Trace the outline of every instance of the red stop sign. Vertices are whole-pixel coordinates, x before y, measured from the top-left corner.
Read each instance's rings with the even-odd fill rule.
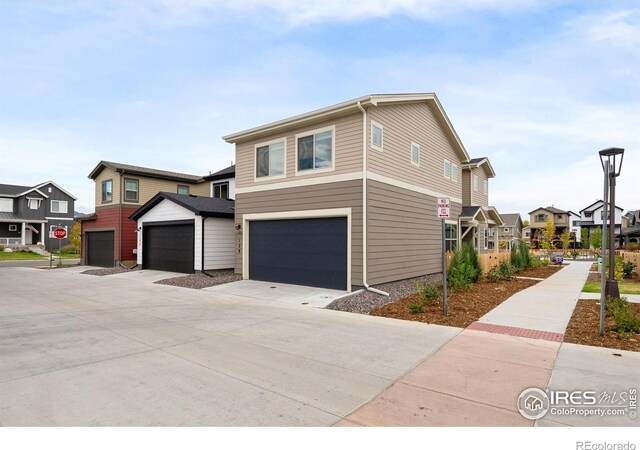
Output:
[[[54,237],[58,239],[62,239],[66,238],[67,234],[66,230],[63,228],[59,228],[61,227],[57,228],[53,231],[53,233]]]

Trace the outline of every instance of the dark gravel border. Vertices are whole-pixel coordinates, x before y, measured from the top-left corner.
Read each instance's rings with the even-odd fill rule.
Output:
[[[396,301],[413,294],[416,292],[416,282],[419,281],[427,280],[438,285],[442,284],[442,274],[434,274],[432,275],[411,278],[399,281],[386,283],[374,286],[377,289],[389,293],[388,297],[366,290],[360,293],[336,300],[330,304],[326,306],[326,309],[349,312],[368,315],[372,310],[379,307]]]
[[[155,282],[155,284],[160,284],[195,289],[201,289],[227,283],[241,280],[242,276],[238,274],[235,274],[233,270],[214,270],[210,271],[206,271],[207,275],[200,272],[183,276],[165,279]]]
[[[133,267],[135,268],[128,269],[121,267],[113,267],[115,268],[93,269],[86,270],[80,273],[83,274],[99,276],[106,276],[126,272],[134,271],[140,269],[137,267]]]

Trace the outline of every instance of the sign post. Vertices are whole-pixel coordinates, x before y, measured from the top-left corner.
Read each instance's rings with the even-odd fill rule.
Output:
[[[61,251],[62,243],[62,239],[66,238],[67,234],[66,230],[64,228],[58,227],[53,232],[53,237],[59,240],[59,265],[61,268],[62,264],[62,256]]]
[[[447,316],[447,278],[446,255],[446,226],[445,219],[450,218],[450,199],[447,197],[439,197],[437,200],[437,212],[438,216],[441,220],[442,232],[442,263],[443,285],[443,312],[444,316]]]

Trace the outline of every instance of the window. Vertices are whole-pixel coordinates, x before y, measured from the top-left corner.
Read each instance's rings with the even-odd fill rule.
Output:
[[[125,179],[124,184],[124,201],[138,202],[138,192],[139,184],[138,180],[130,179]]]
[[[226,182],[225,183],[221,183],[213,185],[213,195],[211,195],[215,198],[228,199],[229,197],[229,184],[230,183]]]
[[[484,194],[488,194],[488,182],[489,181],[485,180],[483,182],[483,188]]]
[[[451,164],[449,161],[445,160],[444,163],[444,177],[448,179],[450,178],[451,174]]]
[[[297,140],[297,170],[300,171],[318,169],[329,169],[333,167],[333,141],[334,127],[330,129],[315,130],[313,134],[296,136]]]
[[[420,146],[417,144],[412,142],[411,145],[411,160],[412,164],[417,165],[419,165],[420,161]]]
[[[474,174],[472,180],[473,178],[473,189],[474,191],[478,191],[479,188],[478,183],[479,183],[478,176]]]
[[[11,231],[16,232],[17,230],[17,225],[13,224],[11,225],[9,225],[9,231]]]
[[[67,201],[53,200],[51,200],[51,212],[54,213],[67,213],[68,211],[68,205]]]
[[[545,214],[537,214],[535,217],[535,221],[538,222],[546,222],[547,220],[547,215]]]
[[[485,250],[488,249],[488,245],[489,231],[486,227],[484,230],[484,244],[483,246]]]
[[[270,143],[260,144],[256,147],[256,178],[275,176],[283,176],[285,172],[285,141],[279,141]]]
[[[528,238],[530,237],[530,232],[528,231],[525,232],[525,237]]]
[[[586,218],[590,218],[592,217],[592,213],[590,212],[586,212],[584,213],[585,217]]]
[[[573,223],[573,227],[575,227],[579,226],[580,222],[577,220],[575,220],[571,223]]]
[[[13,212],[13,199],[7,198],[0,198],[0,212]]]
[[[35,198],[27,198],[28,204],[29,209],[36,210],[38,209],[40,205],[41,199]]]
[[[102,203],[107,203],[112,202],[113,198],[113,181],[111,180],[107,180],[102,182]]]
[[[185,195],[189,195],[190,191],[190,190],[189,186],[183,185],[178,185],[177,188],[177,193],[180,194]]]
[[[458,167],[456,164],[452,164],[451,167],[451,180],[453,181],[457,181],[458,175]]]
[[[504,232],[507,233],[509,232],[509,228],[504,228]]]
[[[383,126],[373,121],[371,123],[371,146],[379,150],[383,150]]]
[[[445,247],[446,251],[451,252],[456,251],[458,244],[458,228],[457,224],[445,223]]]

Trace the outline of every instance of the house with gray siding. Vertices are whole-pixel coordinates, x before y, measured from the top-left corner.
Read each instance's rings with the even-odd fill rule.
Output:
[[[51,236],[52,231],[59,227],[66,229],[69,234],[74,222],[74,204],[76,197],[52,181],[48,181],[34,186],[28,186],[0,184],[0,245],[14,247],[21,247],[33,245],[39,245],[51,250],[58,247],[60,241]],[[62,239],[62,246],[69,244],[68,239]]]
[[[523,222],[519,213],[505,213],[501,215],[504,222],[502,226],[499,229],[499,240],[501,249],[510,251],[513,248],[518,246],[522,239]]]
[[[247,279],[316,286],[346,290],[441,272],[442,230],[436,207],[437,197],[449,197],[452,215],[446,222],[446,249],[453,250],[460,246],[462,228],[466,231],[465,238],[473,242],[483,236],[481,247],[485,250],[484,229],[493,229],[502,222],[495,208],[488,207],[488,179],[495,175],[487,159],[472,160],[435,94],[401,94],[397,95],[369,95],[279,121],[224,136],[224,141],[235,144],[236,153],[235,184],[235,270]],[[477,190],[465,192],[464,171],[478,178]],[[477,206],[479,211],[463,212],[464,206]]]

